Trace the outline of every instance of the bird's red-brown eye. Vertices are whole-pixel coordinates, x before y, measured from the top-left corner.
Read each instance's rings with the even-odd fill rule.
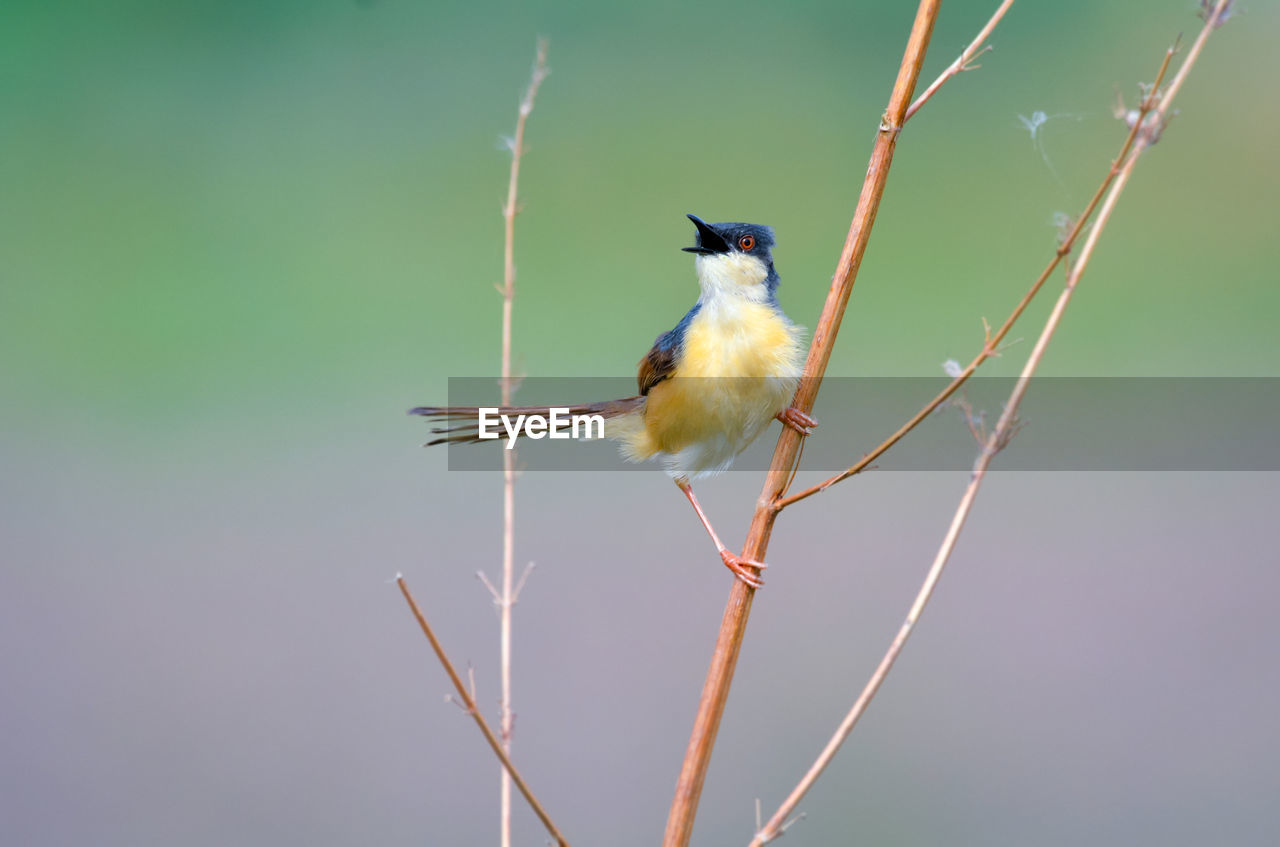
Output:
[[[744,235],[739,240],[739,247],[744,251],[750,251],[755,245],[755,240],[753,236],[749,235]]]

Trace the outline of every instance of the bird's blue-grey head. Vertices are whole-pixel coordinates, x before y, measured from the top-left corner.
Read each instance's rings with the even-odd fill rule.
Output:
[[[681,249],[696,254],[699,279],[706,295],[714,291],[744,295],[751,298],[773,300],[780,280],[773,263],[771,251],[775,244],[774,232],[770,226],[737,222],[707,223],[695,215],[687,214],[697,229],[695,246]]]

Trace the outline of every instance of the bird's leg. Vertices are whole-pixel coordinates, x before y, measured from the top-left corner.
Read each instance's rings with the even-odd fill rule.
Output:
[[[776,419],[805,437],[812,434],[812,428],[818,426],[818,422],[809,415],[794,407],[790,406],[775,415]]]
[[[714,543],[725,565],[745,584],[757,589],[763,587],[763,582],[757,570],[767,567],[766,564],[746,559],[729,551],[722,542],[711,525],[699,503],[688,480],[683,477],[674,481],[689,500],[702,524]]]

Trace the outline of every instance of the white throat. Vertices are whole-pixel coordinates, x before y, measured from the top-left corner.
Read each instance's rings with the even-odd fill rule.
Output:
[[[744,300],[752,302],[765,302],[770,298],[765,282],[768,276],[767,266],[759,258],[736,252],[714,254],[703,254],[698,256],[695,263],[702,294],[701,299],[704,303],[729,300]]]

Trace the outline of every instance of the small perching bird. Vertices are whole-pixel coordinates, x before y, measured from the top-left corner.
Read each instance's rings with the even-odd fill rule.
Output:
[[[619,441],[622,454],[631,462],[657,458],[687,497],[727,566],[741,580],[756,589],[763,584],[759,572],[766,564],[745,559],[729,551],[715,532],[693,492],[691,481],[725,471],[775,418],[806,436],[817,421],[789,405],[802,371],[804,356],[800,330],[783,313],[775,294],[780,281],[770,252],[776,243],[771,227],[744,223],[707,223],[690,213],[697,232],[696,245],[682,249],[696,254],[695,264],[701,291],[698,301],[672,330],[659,336],[651,350],[638,364],[638,396],[566,407],[499,407],[485,411],[507,416],[564,414],[598,416],[604,420],[604,436]],[[441,436],[427,444],[480,442],[482,437],[481,407],[419,407],[409,411],[443,425],[431,431]]]

